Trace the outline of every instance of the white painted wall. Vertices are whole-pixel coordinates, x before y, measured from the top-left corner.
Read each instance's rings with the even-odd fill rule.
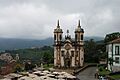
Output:
[[[106,47],[106,48],[108,52],[108,58],[111,58],[112,56],[112,49],[113,51],[113,60],[115,60],[115,57],[119,57],[119,64],[115,62],[113,62],[113,66],[115,70],[115,67],[119,67],[120,69],[120,43],[116,44],[117,43],[113,44],[113,47],[112,44],[108,44]],[[119,55],[115,55],[115,46],[119,46]],[[110,70],[109,60],[108,63],[108,69]]]
[[[64,57],[61,57],[61,66],[64,67]]]
[[[120,43],[118,44],[113,44],[113,58],[115,61],[115,57],[119,57],[119,64],[114,62],[113,63],[114,66],[120,66]],[[119,46],[119,55],[115,55],[115,46]]]
[[[84,58],[84,53],[81,49],[80,51],[80,66],[83,66]],[[83,59],[82,60],[82,58],[83,58]]]

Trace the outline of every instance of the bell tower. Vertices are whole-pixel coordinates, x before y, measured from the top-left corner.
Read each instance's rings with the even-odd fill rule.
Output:
[[[60,66],[61,64],[61,58],[60,60],[61,56],[60,58],[61,54],[61,48],[62,38],[62,34],[63,32],[61,28],[60,30],[59,19],[57,23],[57,27],[58,28],[54,29],[54,66]]]
[[[78,66],[83,66],[84,56],[84,55],[83,51],[84,53],[83,49],[84,51],[83,47],[84,43],[83,38],[84,30],[82,29],[80,23],[80,19],[78,22],[78,25],[76,29],[75,30],[75,46],[76,44],[75,48],[76,56],[77,54],[78,58],[75,57],[75,59],[76,63],[75,61],[76,66],[77,66],[80,67]]]
[[[54,29],[54,41],[55,43],[59,43],[62,39],[62,34],[63,32],[61,28],[60,30],[59,19],[57,23],[57,27],[58,28]]]
[[[83,42],[83,38],[84,30],[81,28],[80,21],[79,19],[77,29],[75,29],[75,40],[78,44],[79,43]]]

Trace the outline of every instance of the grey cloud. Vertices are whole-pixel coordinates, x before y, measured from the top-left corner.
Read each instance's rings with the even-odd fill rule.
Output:
[[[41,39],[54,36],[53,35],[53,30],[56,26],[56,23],[59,18],[60,20],[60,24],[62,29],[63,28],[65,33],[68,28],[70,31],[70,35],[71,33],[73,37],[74,35],[74,30],[77,26],[77,22],[80,18],[82,27],[85,29],[85,35],[88,36],[106,36],[104,35],[111,32],[120,31],[120,27],[119,29],[120,23],[120,4],[119,6],[120,1],[118,0],[74,0],[50,0],[0,0],[0,37],[4,37],[21,38]]]

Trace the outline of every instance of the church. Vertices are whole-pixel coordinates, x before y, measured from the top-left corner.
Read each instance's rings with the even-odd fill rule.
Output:
[[[84,29],[82,29],[80,24],[80,20],[79,19],[78,24],[75,30],[74,31],[75,37],[73,38],[72,39],[70,33],[69,35],[69,30],[67,30],[67,36],[66,34],[64,39],[63,36],[63,31],[60,26],[59,24],[59,20],[58,20],[56,28],[54,30],[54,66],[60,68],[73,68],[82,67],[84,63],[84,46],[83,48],[84,44],[84,39],[83,41],[84,33]]]

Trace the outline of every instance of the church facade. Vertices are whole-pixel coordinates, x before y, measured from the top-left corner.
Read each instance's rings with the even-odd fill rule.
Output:
[[[63,31],[60,27],[59,23],[59,19],[57,25],[56,29],[54,29],[54,66],[59,68],[63,67],[67,68],[71,68],[82,67],[84,63],[84,47],[83,49],[84,43],[83,39],[84,35],[83,37],[84,33],[84,28],[83,30],[80,25],[80,21],[79,19],[78,25],[75,30],[74,33],[75,33],[75,37],[73,38],[72,39],[70,33],[69,35],[69,30],[67,30],[67,36],[66,34],[64,39],[63,36]]]

